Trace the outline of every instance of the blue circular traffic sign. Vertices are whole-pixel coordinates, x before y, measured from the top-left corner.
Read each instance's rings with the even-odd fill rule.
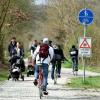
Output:
[[[82,9],[79,13],[78,16],[79,22],[83,25],[88,25],[92,23],[93,21],[94,15],[92,11],[92,10],[85,8],[86,9]]]

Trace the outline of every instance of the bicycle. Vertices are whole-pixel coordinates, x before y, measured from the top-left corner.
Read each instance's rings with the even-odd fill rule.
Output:
[[[43,95],[43,73],[42,64],[37,65],[39,66],[39,71],[38,82],[39,94],[40,99],[42,99]]]
[[[78,69],[77,65],[77,61],[74,57],[72,60],[72,62],[73,74],[75,76],[77,76],[78,72],[77,74]]]

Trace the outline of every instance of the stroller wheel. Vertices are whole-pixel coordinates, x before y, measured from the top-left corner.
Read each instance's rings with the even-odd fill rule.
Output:
[[[8,77],[8,81],[11,77],[11,76],[10,74]]]
[[[19,77],[17,77],[16,79],[18,82],[19,78]]]

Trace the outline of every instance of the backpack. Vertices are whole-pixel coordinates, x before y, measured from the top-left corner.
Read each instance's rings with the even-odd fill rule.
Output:
[[[42,58],[47,58],[49,54],[49,46],[47,44],[43,44],[41,45],[40,46],[39,53],[39,57]]]
[[[60,54],[55,54],[55,60],[57,61],[62,60],[62,58]]]

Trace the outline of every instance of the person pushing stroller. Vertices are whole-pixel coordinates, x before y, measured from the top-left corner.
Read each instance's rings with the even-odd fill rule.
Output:
[[[9,62],[10,62],[10,68],[9,68],[9,76],[8,76],[8,81],[10,78],[14,78],[12,77],[12,67],[13,67],[13,65],[16,65],[17,67],[19,67],[20,70],[20,75],[21,75],[21,77],[24,80],[24,76],[22,75],[22,72],[24,72],[25,71],[25,65],[24,65],[23,56],[24,56],[24,51],[23,48],[21,48],[21,45],[20,42],[17,42],[16,45],[12,50],[11,52],[13,53],[10,55],[10,59]],[[13,52],[12,51],[13,51]]]

